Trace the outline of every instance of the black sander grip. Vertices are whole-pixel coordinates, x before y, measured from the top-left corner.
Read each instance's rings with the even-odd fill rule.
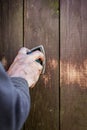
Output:
[[[33,52],[38,50],[39,51],[43,53],[45,57],[45,51],[43,45],[41,45],[33,48],[28,52],[27,53],[27,54],[31,54]],[[41,59],[37,59],[36,62],[40,63],[43,67],[42,74],[44,74],[45,70],[46,60],[42,61]]]

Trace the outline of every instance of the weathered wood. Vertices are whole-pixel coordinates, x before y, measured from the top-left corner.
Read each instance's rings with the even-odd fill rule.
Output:
[[[60,68],[61,84],[61,101],[60,99],[61,105],[61,130],[87,130],[87,1],[85,0],[61,0],[61,5],[60,9],[61,9],[60,21],[61,27],[60,25],[61,42],[60,47],[61,45],[60,52],[61,52],[60,56],[61,56],[60,64],[61,70]]]
[[[23,46],[23,4],[22,0],[0,0],[0,60],[1,60],[6,64],[7,61],[7,66],[9,66],[12,62],[17,53],[18,49],[22,46]]]
[[[47,62],[46,67],[46,71],[45,75],[41,76],[39,81],[34,89],[30,90],[31,98],[31,111],[29,116],[25,125],[25,130],[58,130],[59,128],[59,104],[59,99],[58,97],[59,93],[58,88],[59,90],[58,81],[58,45],[59,47],[58,38],[58,15],[50,5],[52,5],[53,4],[48,2],[52,2],[54,1],[50,1],[46,0],[47,1],[41,0],[37,0],[39,1],[33,0],[26,0],[25,3],[25,11],[24,30],[25,28],[24,35],[24,45],[30,49],[36,46],[41,44],[44,45],[46,52],[46,60]]]
[[[23,46],[23,1],[21,0],[0,0],[0,62],[1,60],[6,68],[7,70],[10,64],[11,64],[19,49],[19,48]]]

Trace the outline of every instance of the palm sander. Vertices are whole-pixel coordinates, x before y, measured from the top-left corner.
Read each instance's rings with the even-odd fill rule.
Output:
[[[27,54],[31,54],[33,52],[38,50],[39,51],[43,53],[45,57],[45,50],[43,46],[44,45],[41,45],[33,48],[28,52],[27,53]],[[43,62],[41,59],[37,59],[36,62],[40,63],[43,67],[41,74],[44,74],[45,72],[46,58]]]

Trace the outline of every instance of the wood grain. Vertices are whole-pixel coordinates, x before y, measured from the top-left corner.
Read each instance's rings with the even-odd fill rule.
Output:
[[[61,90],[61,101],[60,99],[61,107],[61,130],[87,130],[87,1],[85,0],[61,0],[60,3],[61,6],[60,7],[61,10],[60,15],[60,39],[61,42],[60,47],[60,66]]]
[[[23,46],[23,4],[22,0],[0,0],[0,60],[3,61],[7,69],[8,67],[12,62],[17,53],[19,48],[22,46]]]
[[[1,60],[3,64],[6,69],[8,69],[8,68],[12,62],[17,53],[21,46],[22,48],[23,44],[23,1],[21,0],[0,0],[0,62]]]
[[[44,47],[46,51],[46,63],[47,61],[46,67],[46,71],[45,75],[41,76],[39,81],[34,89],[30,90],[31,98],[31,109],[30,114],[25,125],[25,130],[58,130],[59,126],[59,102],[59,96],[58,73],[58,64],[59,66],[58,59],[58,45],[59,47],[58,38],[59,40],[58,35],[59,31],[58,30],[58,13],[57,15],[53,8],[50,7],[50,5],[49,1],[39,0],[38,1],[34,0],[25,0],[25,4],[24,23],[24,45],[30,49],[38,45],[42,44]]]

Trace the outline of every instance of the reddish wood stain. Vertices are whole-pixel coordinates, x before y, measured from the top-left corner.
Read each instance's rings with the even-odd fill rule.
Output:
[[[48,64],[51,69],[51,70],[55,70],[58,65],[58,61],[55,59],[49,59]]]
[[[79,66],[75,64],[67,63],[60,62],[60,80],[61,84],[64,83],[68,85],[73,84],[74,86],[75,83],[79,85],[79,86],[83,88],[87,88],[87,60],[85,60],[82,65]]]
[[[45,88],[51,79],[51,75],[52,74],[48,73],[42,76],[45,86]]]
[[[45,73],[42,77],[43,81],[45,85],[45,87],[49,85],[46,85],[52,80],[52,76],[51,72],[54,71],[52,72],[56,71],[58,65],[58,61],[55,59],[49,59],[47,63],[46,68],[48,70],[47,73]]]

